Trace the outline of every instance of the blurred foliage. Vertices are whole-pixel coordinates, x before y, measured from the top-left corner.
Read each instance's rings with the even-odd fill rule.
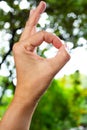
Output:
[[[85,88],[83,87],[82,82],[82,78],[78,71],[74,74],[69,76],[65,76],[62,78],[58,80],[53,80],[53,81],[50,86],[49,89],[44,95],[39,103],[37,108],[33,117],[33,120],[31,126],[31,130],[37,129],[40,130],[40,129],[45,130],[55,130],[53,129],[60,130],[67,130],[71,128],[81,126],[79,125],[86,126],[87,126],[87,100],[87,94],[83,94],[87,92],[87,87]],[[79,75],[79,82],[77,82],[77,79],[74,77],[78,77],[76,76]],[[84,79],[87,78],[87,77],[84,77]]]
[[[38,129],[38,130],[42,129],[43,130],[55,130],[53,129],[60,130],[68,130],[71,128],[80,126],[87,126],[87,80],[85,85],[83,83],[87,78],[83,75],[80,74],[79,71],[74,72],[76,73],[69,75],[71,76],[64,76],[64,77],[57,80],[58,79],[54,79],[51,83],[48,90],[45,93],[41,98],[40,102],[39,102],[35,112],[32,121],[31,128],[30,130]],[[6,110],[13,97],[13,88],[12,84],[8,84],[6,89],[4,93],[4,95],[0,101],[0,118],[2,117]],[[1,86],[3,86],[3,90],[6,85],[5,81],[6,83],[8,79],[6,77],[3,83],[3,77],[0,77],[0,90],[1,90]],[[3,93],[4,90],[1,91]],[[2,95],[1,92],[0,94]]]
[[[85,79],[78,71],[74,74],[69,76],[65,76],[62,78],[58,80],[53,80],[48,91],[46,92],[39,103],[35,113],[33,117],[33,121],[31,126],[31,130],[37,129],[48,130],[48,129],[55,130],[53,129],[60,130],[65,130],[75,126],[82,125],[84,126],[87,125],[87,120],[86,122],[87,116],[87,80],[86,82],[87,76]],[[1,8],[0,9],[0,31],[4,32],[4,36],[0,36],[2,38],[3,42],[2,47],[0,42],[0,69],[7,68],[8,72],[7,76],[3,76],[3,71],[1,76],[0,77],[0,117],[2,117],[13,97],[15,89],[14,80],[16,75],[15,74],[15,68],[12,57],[12,48],[14,43],[18,40],[23,29],[26,21],[28,19],[29,11],[37,5],[41,1],[39,0],[24,0],[27,1],[29,5],[28,9],[24,6],[23,10],[20,6],[23,1],[23,0],[0,0],[0,4],[1,6],[2,2],[10,9],[6,11],[5,6]],[[46,14],[48,15],[47,21],[49,21],[43,26],[39,24],[38,25],[38,30],[42,30],[41,29],[45,30],[49,29],[52,33],[54,33],[58,36],[68,44],[68,42],[73,44],[73,47],[70,49],[73,49],[79,46],[83,46],[86,44],[79,41],[82,37],[85,41],[87,38],[87,28],[86,30],[87,24],[87,0],[66,0],[68,1],[62,0],[44,0],[47,4]],[[48,50],[49,47],[42,50],[38,47],[37,52],[41,56],[45,57],[44,52]]]

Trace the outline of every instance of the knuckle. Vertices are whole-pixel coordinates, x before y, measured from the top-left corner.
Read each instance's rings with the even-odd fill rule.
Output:
[[[13,54],[17,54],[19,50],[18,47],[18,43],[16,43],[13,45],[12,52],[13,50]]]
[[[65,48],[63,52],[63,57],[68,61],[70,59],[70,55],[67,49]]]

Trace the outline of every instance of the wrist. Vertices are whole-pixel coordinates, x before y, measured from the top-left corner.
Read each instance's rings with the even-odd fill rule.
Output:
[[[31,107],[29,106],[33,107],[37,104],[38,100],[33,96],[32,92],[28,90],[27,92],[24,87],[17,86],[15,92],[13,102],[14,102],[18,104],[22,104],[27,107]]]
[[[43,91],[43,86],[41,85],[36,84],[32,83],[28,84],[30,85],[25,85],[27,84],[23,85],[17,84],[17,86],[15,91],[14,100],[15,98],[16,102],[23,103],[28,105],[32,105],[35,106],[38,102],[38,101],[40,98],[44,90]],[[38,88],[37,89],[37,90],[34,89]]]
[[[16,93],[14,96],[13,102],[14,104],[18,104],[24,106],[24,107],[29,109],[30,108],[34,108],[36,106],[37,102],[34,100],[30,99],[30,98],[19,95]]]

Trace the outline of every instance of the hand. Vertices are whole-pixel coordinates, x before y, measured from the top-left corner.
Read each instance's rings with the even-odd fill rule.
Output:
[[[65,65],[70,58],[70,56],[66,49],[65,45],[63,45],[60,39],[56,36],[50,33],[44,31],[36,32],[36,26],[41,14],[43,13],[46,7],[46,3],[42,1],[39,5],[35,10],[31,10],[30,15],[23,32],[21,36],[19,41],[14,45],[13,50],[16,67],[17,75],[17,86],[16,91],[15,93],[16,97],[20,97],[20,99],[29,102],[29,100],[37,102],[37,101],[44,92],[48,87],[55,74]],[[58,53],[57,54],[54,58],[46,59],[39,56],[35,53],[35,48],[40,45],[43,41],[47,42],[48,43],[52,43],[55,47],[59,49]]]
[[[5,129],[12,130],[28,130],[30,126],[32,116],[37,102],[40,97],[48,87],[55,74],[65,65],[70,58],[70,56],[67,51],[66,47],[64,46],[59,38],[52,34],[44,31],[36,32],[36,26],[41,14],[42,14],[46,7],[45,1],[44,3],[43,0],[35,10],[31,10],[29,18],[27,22],[24,30],[21,36],[19,41],[14,45],[13,50],[16,67],[17,75],[17,85],[14,98],[11,103],[2,120],[0,123],[0,130],[7,130]],[[59,49],[59,50],[57,54],[54,58],[46,59],[43,58],[37,55],[34,50],[35,50],[36,47],[40,45],[43,41],[45,41],[49,43],[52,43],[55,47]]]

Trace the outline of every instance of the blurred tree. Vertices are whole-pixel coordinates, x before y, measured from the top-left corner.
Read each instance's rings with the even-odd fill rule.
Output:
[[[81,125],[83,126],[87,126],[87,119],[86,121],[87,113],[87,86],[84,89],[83,84],[83,79],[84,81],[86,77],[80,75],[78,71],[76,71],[75,74],[73,74],[69,76],[65,76],[62,78],[57,80],[53,80],[49,87],[49,88],[42,97],[41,100],[38,105],[33,117],[31,126],[31,130],[37,129],[40,130],[40,129],[45,130],[50,130],[48,129],[55,130],[53,129],[60,130],[69,130],[70,128],[77,127]],[[9,84],[6,83],[11,81],[7,81],[8,79],[9,78],[4,78],[4,81],[3,78],[4,77],[0,78],[0,82],[4,83],[0,85],[4,86],[2,87],[7,87],[1,100],[3,100],[2,101],[0,105],[0,118],[2,117],[6,110],[13,97],[12,91],[13,87],[13,84],[9,83]],[[2,92],[3,94],[3,90],[1,90]],[[77,77],[78,79],[74,78]],[[78,80],[78,82],[75,81]],[[76,76],[79,75],[78,77]],[[86,83],[87,84],[87,80]]]
[[[78,73],[80,72],[76,72],[75,74],[68,76],[64,76],[62,79],[58,80],[53,80],[53,81],[50,86],[49,90],[45,93],[38,105],[34,115],[33,118],[33,120],[31,126],[31,130],[37,129],[40,130],[40,129],[45,130],[55,130],[53,129],[60,130],[69,130],[70,128],[77,127],[84,124],[87,125],[87,121],[85,120],[84,119],[84,115],[86,120],[87,114],[87,105],[83,102],[85,102],[85,96],[87,96],[87,93],[84,97],[83,95],[84,87],[83,89],[81,81],[79,84],[76,82],[74,81],[77,79],[73,78],[78,74],[76,73],[80,74]]]
[[[29,14],[30,9],[35,7],[41,1],[39,0],[0,0],[0,34],[3,33],[3,34],[0,39],[2,39],[2,45],[0,42],[0,70],[3,70],[1,69],[6,68],[8,71],[8,73],[5,77],[3,73],[3,71],[0,77],[0,104],[2,104],[1,108],[2,107],[6,105],[5,100],[7,103],[6,97],[6,92],[8,92],[10,90],[12,97],[15,89],[14,81],[15,75],[15,68],[14,63],[12,57],[12,49],[13,45],[19,38]],[[87,35],[87,28],[86,30],[87,22],[87,16],[86,18],[87,12],[86,10],[87,6],[87,1],[79,0],[66,0],[68,1],[62,0],[43,0],[47,2],[47,7],[46,11],[48,16],[47,20],[48,22],[43,26],[40,24],[38,24],[38,28],[39,30],[41,29],[48,30],[55,33],[58,36],[68,44],[68,42],[72,44],[72,48],[70,49],[74,49],[76,47],[85,45],[86,42],[84,43],[82,43],[80,39],[84,39],[86,41]],[[60,94],[62,96],[60,101],[59,106],[62,106],[62,109],[58,108],[60,109],[55,108],[55,112],[56,111],[60,113],[62,112],[63,113],[62,117],[60,114],[59,116],[61,119],[62,121],[63,117],[64,113],[65,115],[64,117],[66,117],[67,113],[69,113],[70,110],[69,109],[70,106],[66,106],[65,101],[67,104],[68,100],[65,96],[64,96],[61,88],[59,88]],[[73,96],[75,97],[71,100],[76,101],[77,98],[79,94],[78,86],[77,88],[76,85],[80,86],[80,81],[78,77],[79,76],[78,73],[76,73],[74,82],[74,88],[75,90]],[[37,49],[38,54],[45,57],[44,52],[48,50],[48,48],[43,50],[40,50],[40,48]],[[52,102],[55,98],[60,98],[54,95],[54,98],[53,98],[51,93]],[[63,112],[63,108],[67,109],[67,111]],[[50,119],[49,116],[53,116],[48,114],[49,121],[50,123]],[[55,102],[58,100],[55,100],[54,104],[56,104]],[[4,112],[2,108],[1,110],[3,111],[2,113],[4,113]],[[71,76],[72,78],[73,80],[73,76]],[[8,97],[8,101],[10,100]],[[48,128],[49,126],[49,122],[48,124]],[[3,115],[3,114],[0,115],[0,116]],[[4,99],[4,104],[3,102]],[[60,124],[61,126],[61,121]],[[68,123],[67,121],[66,124]],[[50,29],[51,27],[51,31]]]

